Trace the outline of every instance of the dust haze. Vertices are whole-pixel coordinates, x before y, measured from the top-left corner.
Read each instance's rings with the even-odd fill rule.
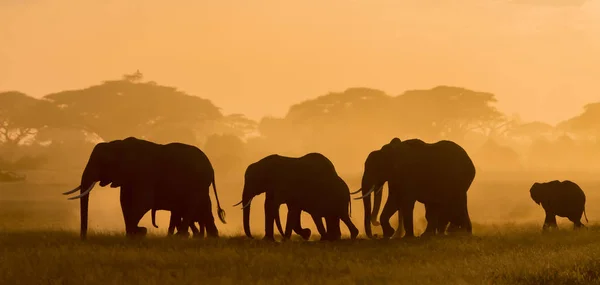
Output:
[[[395,137],[402,139],[419,138],[427,142],[452,139],[466,149],[478,171],[469,193],[469,211],[476,233],[478,225],[543,224],[544,211],[529,198],[529,187],[535,182],[570,179],[578,183],[587,195],[586,211],[591,221],[600,216],[600,179],[600,88],[596,81],[600,70],[600,3],[592,0],[573,6],[537,4],[533,1],[461,1],[457,4],[422,1],[381,1],[374,3],[347,1],[288,3],[236,2],[168,4],[157,1],[8,1],[0,2],[0,126],[0,170],[27,175],[24,181],[0,181],[0,228],[25,229],[61,228],[78,231],[80,204],[59,194],[77,186],[94,144],[134,136],[159,143],[180,142],[196,145],[207,154],[216,172],[217,191],[229,223],[216,223],[221,234],[236,235],[242,232],[242,209],[231,207],[241,199],[244,171],[249,164],[271,154],[299,157],[310,152],[320,152],[329,158],[352,191],[358,190],[366,156]],[[96,187],[90,197],[90,231],[125,231],[117,189]],[[251,226],[255,236],[264,235],[263,195],[254,199]],[[156,234],[165,235],[170,212],[157,212],[158,229],[152,228],[148,213],[140,223]],[[352,200],[352,218],[355,223],[362,220],[363,202]],[[425,227],[422,204],[416,203],[416,233]],[[303,225],[315,230],[313,221],[303,214]]]

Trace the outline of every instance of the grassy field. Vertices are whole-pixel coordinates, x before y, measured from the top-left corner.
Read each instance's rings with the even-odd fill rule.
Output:
[[[90,205],[90,232],[88,241],[80,241],[78,233],[78,203],[66,200],[60,193],[72,188],[77,175],[56,177],[46,173],[31,173],[27,182],[0,184],[0,284],[600,284],[600,227],[594,222],[600,211],[595,207],[600,201],[597,189],[600,182],[592,177],[573,179],[580,184],[588,196],[587,213],[590,220],[587,230],[573,232],[571,224],[563,219],[559,220],[560,232],[541,234],[543,211],[529,199],[528,191],[532,178],[483,177],[475,182],[469,193],[471,217],[474,223],[474,237],[417,238],[412,240],[365,240],[362,234],[357,241],[324,242],[295,240],[283,243],[271,243],[239,237],[241,230],[241,211],[228,207],[239,199],[238,184],[219,183],[219,195],[228,215],[228,224],[217,224],[223,238],[206,240],[165,238],[168,212],[158,212],[159,229],[150,228],[150,236],[141,240],[130,240],[123,237],[123,225],[116,189],[98,188],[92,194]],[[264,233],[261,201],[254,201],[252,225],[255,238],[261,238]],[[353,204],[353,221],[362,232],[362,205],[357,200]],[[422,210],[417,208],[417,232],[423,229]],[[352,190],[356,187],[356,178],[347,178]],[[148,214],[140,224],[149,227]],[[305,219],[304,225],[314,229],[310,219]]]
[[[564,231],[542,236],[537,228],[520,227],[495,230],[469,238],[450,238],[378,241],[362,240],[331,243],[294,241],[274,244],[258,240],[250,241],[244,238],[226,238],[215,240],[180,240],[161,237],[150,237],[144,240],[128,240],[117,234],[106,233],[92,236],[87,242],[80,241],[76,233],[56,231],[6,232],[0,233],[0,284],[596,284],[600,283],[600,233],[597,229],[576,233]]]

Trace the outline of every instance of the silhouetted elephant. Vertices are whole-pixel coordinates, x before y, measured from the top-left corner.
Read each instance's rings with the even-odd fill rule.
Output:
[[[182,217],[180,214],[172,212],[170,218],[168,230],[168,236],[174,235],[175,228],[179,228],[182,222]],[[202,221],[194,221],[190,224],[190,228],[194,236],[195,237],[204,237],[205,231],[205,227]],[[152,223],[155,228],[158,228],[155,221],[155,217],[156,209],[151,209],[151,215]],[[199,228],[195,227],[195,222],[199,222]]]
[[[400,210],[406,237],[414,237],[413,220],[414,203],[418,201],[424,204],[426,208],[427,228],[425,234],[443,233],[447,225],[451,222],[451,231],[464,231],[471,233],[472,229],[467,206],[467,192],[475,176],[475,167],[465,150],[454,142],[444,140],[432,144],[424,142],[418,139],[413,139],[402,142],[397,138],[393,138],[390,143],[370,153],[366,160],[361,185],[362,194],[363,203],[365,212],[364,219],[365,231],[368,237],[372,237],[370,222],[376,218],[381,200],[381,190],[385,182],[388,182],[389,196],[380,218],[384,237],[391,237],[395,230],[390,226],[389,219],[396,211]],[[375,202],[373,214],[371,210],[370,194],[375,190]]]
[[[550,182],[540,183],[534,183],[530,189],[530,196],[535,203],[542,206],[545,211],[546,215],[543,227],[544,231],[551,227],[557,228],[556,216],[563,217],[567,217],[570,221],[574,223],[574,228],[586,227],[580,221],[583,213],[587,223],[588,221],[585,212],[585,206],[586,198],[582,189],[574,182],[567,180],[561,181],[555,180]]]
[[[196,147],[180,143],[158,144],[132,137],[121,140],[99,143],[94,148],[81,178],[80,186],[63,194],[71,194],[80,189],[82,194],[68,199],[80,199],[81,231],[81,238],[86,239],[87,227],[89,194],[98,181],[100,186],[120,187],[120,203],[125,222],[127,236],[145,235],[147,231],[145,227],[138,227],[139,220],[151,209],[180,212],[183,219],[177,234],[188,235],[187,230],[192,221],[202,220],[206,226],[207,233],[212,236],[218,236],[218,231],[214,222],[209,194],[210,187],[212,183],[216,199],[219,217],[225,224],[225,212],[221,209],[218,199],[214,178],[214,171],[206,155]]]
[[[349,229],[353,240],[358,234],[358,230],[351,221],[349,215],[350,196],[347,185],[337,174],[331,161],[321,154],[317,153],[310,153],[301,157],[288,157],[277,155],[270,155],[252,164],[246,169],[242,201],[236,205],[243,203],[243,220],[245,234],[251,238],[250,223],[250,207],[252,199],[257,195],[266,193],[265,204],[265,240],[274,240],[273,233],[273,221],[278,218],[278,209],[281,204],[286,204],[288,208],[288,225],[286,226],[287,236],[291,234],[289,228],[299,229],[299,216],[301,211],[305,211],[311,215],[323,240],[339,239],[339,221],[343,221]],[[326,218],[327,230],[323,227],[322,218]]]
[[[293,206],[288,206],[288,211],[286,227],[286,232],[281,234],[285,240],[290,238],[292,229],[306,240],[308,240],[311,234],[310,229],[301,227],[301,209]],[[330,219],[326,218],[326,223],[327,229],[319,229],[320,234],[325,230],[330,240],[338,240],[341,236],[341,230],[339,224],[340,218]],[[335,189],[344,189],[344,193],[349,192],[349,188],[342,178],[338,176],[336,181],[334,181],[331,187]],[[355,238],[358,233],[358,230],[355,231],[349,226],[351,234],[351,238]],[[278,228],[281,228],[279,220],[279,216],[277,211],[275,219]],[[351,214],[351,203],[349,203],[349,217]],[[321,222],[315,222],[318,228]],[[312,216],[313,220],[317,219],[317,216]]]

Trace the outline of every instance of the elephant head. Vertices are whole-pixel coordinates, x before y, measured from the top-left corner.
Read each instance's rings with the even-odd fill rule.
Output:
[[[351,194],[355,194],[362,190],[362,196],[354,199],[363,199],[364,208],[365,212],[364,217],[364,221],[365,231],[368,237],[372,237],[371,227],[369,223],[378,226],[377,215],[381,204],[382,196],[382,190],[385,183],[390,180],[396,167],[394,159],[390,157],[396,150],[401,142],[399,138],[393,138],[390,143],[385,145],[379,150],[372,151],[368,156],[364,165],[364,170],[361,183],[361,188]],[[372,212],[370,196],[374,191],[374,204]]]
[[[535,182],[530,189],[530,195],[532,199],[535,203],[539,205],[543,202],[544,198],[544,189],[543,184],[536,182]]]
[[[63,193],[63,195],[68,195],[80,190],[80,194],[74,197],[69,198],[69,200],[80,199],[81,235],[82,239],[86,237],[87,229],[89,194],[97,183],[102,187],[109,185],[113,188],[119,187],[126,183],[126,175],[120,166],[124,157],[123,148],[124,140],[117,140],[115,141],[98,143],[94,148],[82,175],[80,185],[74,189]]]
[[[269,172],[264,164],[264,159],[248,166],[245,173],[244,180],[244,186],[242,194],[242,201],[233,206],[236,206],[242,203],[243,213],[243,225],[246,236],[252,238],[252,235],[250,229],[250,206],[253,198],[258,195],[267,192],[269,185],[268,186],[269,181],[268,176],[269,176]]]

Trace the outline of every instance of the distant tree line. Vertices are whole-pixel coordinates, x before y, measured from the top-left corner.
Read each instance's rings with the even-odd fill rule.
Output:
[[[209,100],[187,94],[173,87],[160,85],[154,82],[143,82],[143,75],[137,71],[118,80],[111,80],[83,89],[52,93],[37,99],[17,91],[0,92],[0,168],[24,169],[41,167],[48,164],[80,168],[95,143],[134,136],[162,143],[177,141],[196,145],[205,150],[217,168],[221,167],[222,171],[243,171],[247,164],[268,154],[297,155],[315,151],[321,152],[330,157],[341,171],[359,171],[368,152],[388,142],[391,137],[408,138],[418,137],[426,141],[448,139],[461,143],[488,169],[530,167],[545,168],[575,166],[599,153],[600,121],[600,102],[584,106],[583,113],[553,126],[543,122],[523,122],[516,116],[510,116],[499,111],[495,106],[497,100],[492,93],[451,86],[439,86],[424,90],[410,90],[395,96],[371,88],[350,88],[342,92],[332,92],[291,106],[284,118],[264,117],[258,123],[240,114],[225,114]]]

